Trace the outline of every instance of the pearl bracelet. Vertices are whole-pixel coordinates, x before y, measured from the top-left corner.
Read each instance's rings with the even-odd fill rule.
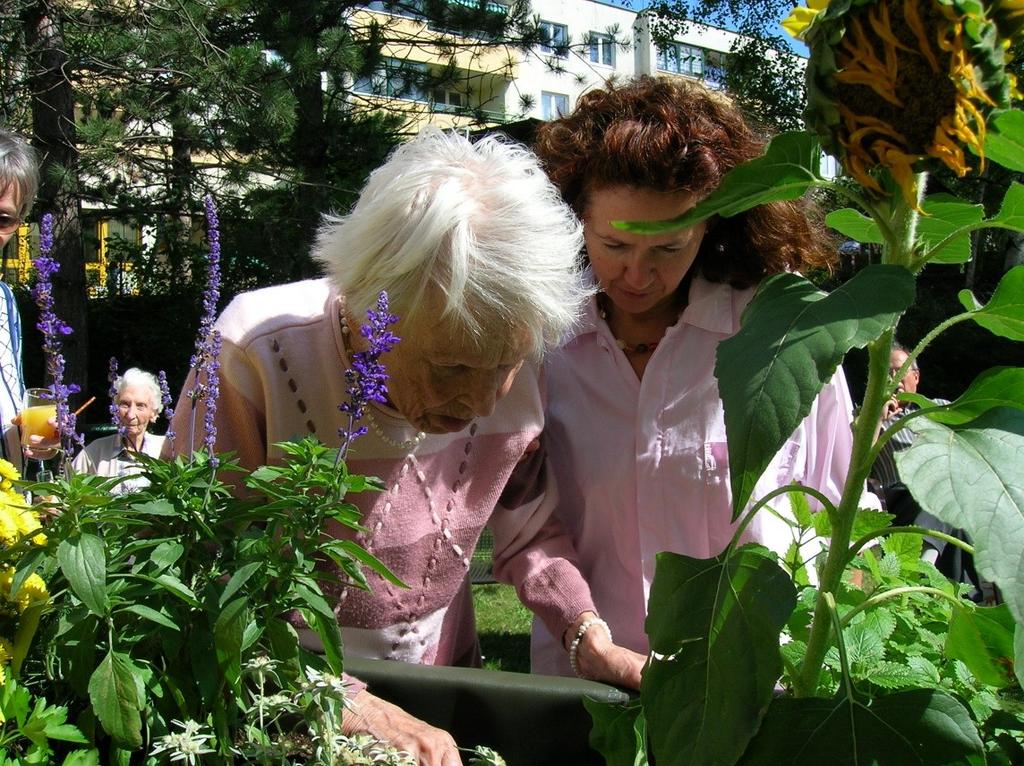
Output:
[[[580,643],[586,632],[592,627],[599,624],[607,634],[609,641],[613,640],[610,628],[605,620],[598,618],[592,618],[586,620],[580,624],[572,641],[569,648],[569,659],[570,665],[574,673],[577,677],[584,678],[578,666],[578,651]]]

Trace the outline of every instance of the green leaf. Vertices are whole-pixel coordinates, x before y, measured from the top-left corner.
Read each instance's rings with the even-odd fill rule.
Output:
[[[140,714],[140,702],[130,660],[126,655],[110,651],[93,673],[89,683],[89,697],[98,720],[117,745],[129,749],[135,749],[142,745],[142,726]]]
[[[139,514],[154,516],[175,516],[179,515],[173,504],[169,501],[161,498],[143,503],[132,504],[131,508]]]
[[[97,536],[84,534],[77,537],[67,538],[60,543],[57,550],[57,557],[60,567],[72,590],[91,612],[101,616],[105,615],[107,607],[106,578],[106,560],[104,544]]]
[[[150,621],[175,631],[180,631],[180,627],[165,614],[142,604],[131,604],[119,611],[125,611],[133,613]]]
[[[862,243],[879,244],[884,243],[884,238],[876,222],[856,209],[846,208],[831,212],[826,216],[825,221],[827,225],[847,237]]]
[[[963,424],[975,419],[988,410],[998,407],[1012,407],[1024,410],[1024,368],[1006,367],[996,367],[985,371],[974,380],[966,391],[953,402],[928,412],[927,417],[934,421],[950,425]]]
[[[1014,635],[1014,671],[1019,684],[1024,688],[1024,625],[1017,623]]]
[[[184,552],[184,548],[180,543],[172,541],[165,541],[155,547],[150,555],[150,559],[159,572],[167,569],[177,562]]]
[[[58,724],[50,724],[46,726],[43,731],[48,739],[69,742],[77,744],[89,744],[89,741],[75,725],[63,723]]]
[[[778,699],[772,703],[757,735],[739,764],[743,766],[805,766],[870,764],[874,766],[943,766],[956,764],[984,763],[983,746],[968,710],[954,698],[937,690],[917,689],[883,696],[865,703],[844,699]]]
[[[330,544],[330,552],[341,551],[345,556],[365,565],[392,584],[402,588],[408,588],[408,586],[389,570],[385,564],[356,542],[349,540],[340,540]]]
[[[955,528],[963,529],[975,547],[975,567],[982,577],[997,584],[1018,623],[1024,623],[1024,484],[1021,468],[1024,463],[1024,410],[996,407],[964,426],[949,427],[920,417],[911,424],[916,436],[911,446],[896,456],[897,468],[912,494],[924,510]]]
[[[796,605],[795,587],[769,551],[758,545],[747,545],[711,560],[699,560],[667,552],[658,554],[646,626],[653,655],[642,677],[641,694],[654,760],[661,766],[681,766],[687,763],[734,763],[759,726],[761,714],[772,698],[773,688],[783,671],[779,647],[779,634]]]
[[[929,261],[934,263],[955,264],[968,262],[971,257],[971,243],[970,228],[981,222],[984,217],[983,205],[967,203],[943,195],[939,197],[926,199],[921,206],[925,214],[918,219],[918,240],[929,254]],[[940,242],[961,229],[966,229],[952,239],[932,257],[929,251]]]
[[[1011,171],[1024,172],[1024,112],[1015,109],[1002,112],[989,121],[984,150],[986,158],[1001,165]]]
[[[227,682],[240,698],[242,694],[240,682],[242,644],[246,625],[249,619],[248,601],[244,598],[240,598],[227,604],[218,617],[214,625],[214,641],[218,663]]]
[[[229,580],[219,599],[219,606],[223,606],[247,581],[264,563],[257,561],[243,566],[236,571]]]
[[[999,688],[1003,688],[1015,682],[1013,670],[1015,624],[1006,604],[997,606],[959,609],[954,610],[950,624],[945,649],[948,656],[962,661],[980,682]]]
[[[966,310],[972,312],[982,308],[982,305],[970,290],[965,289],[958,292],[958,300]]]
[[[988,303],[981,309],[975,312],[972,317],[976,323],[993,333],[1014,340],[1024,340],[1024,266],[1016,266],[1006,273],[1001,279]]]
[[[63,762],[61,766],[100,766],[99,751],[95,749],[90,750],[77,750],[69,753]]]
[[[613,222],[614,227],[622,230],[653,234],[690,227],[714,215],[730,217],[762,204],[799,198],[813,185],[823,180],[820,173],[821,151],[819,139],[808,132],[796,131],[779,134],[773,138],[764,155],[739,165],[726,175],[719,187],[706,198],[685,214],[669,221]]]
[[[1024,231],[1024,185],[1014,180],[1004,196],[1000,210],[996,215],[989,219],[987,223],[1017,231]]]
[[[914,299],[914,278],[905,268],[889,265],[870,265],[828,296],[798,274],[783,273],[764,281],[743,316],[743,328],[734,336],[719,344],[715,372],[724,406],[729,449],[734,519],[742,512],[766,466],[810,411],[815,398],[851,348],[864,346],[892,326]]]
[[[135,575],[136,578],[152,583],[171,593],[183,601],[191,606],[196,607],[200,606],[199,602],[194,593],[177,578],[169,574],[164,573],[156,577],[152,577],[145,575]]]
[[[589,740],[591,747],[603,756],[606,766],[639,766],[647,763],[644,743],[646,738],[643,714],[639,700],[634,700],[626,704],[610,704],[584,697],[583,703],[594,723]]]

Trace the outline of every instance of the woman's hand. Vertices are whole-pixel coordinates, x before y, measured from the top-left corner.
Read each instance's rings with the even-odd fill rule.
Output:
[[[61,446],[58,436],[49,437],[36,434],[28,436],[28,444],[22,443],[22,448],[26,458],[36,460],[47,460],[53,457],[56,452]],[[54,435],[58,433],[58,427],[56,418],[49,418],[46,423]],[[20,429],[21,423],[21,417],[20,413],[11,419],[11,423]]]
[[[343,714],[343,729],[346,734],[366,732],[395,748],[410,753],[420,766],[461,766],[462,762],[456,743],[449,733],[430,725],[390,703],[375,696],[364,690],[355,695],[352,701],[352,709]]]
[[[628,689],[639,690],[642,670],[646,663],[646,656],[624,647],[614,644],[608,630],[599,622],[590,626],[581,637],[576,650],[576,664],[580,677],[611,684]],[[598,619],[594,611],[581,614],[565,634],[565,641],[567,652],[578,633],[579,627],[588,621]]]

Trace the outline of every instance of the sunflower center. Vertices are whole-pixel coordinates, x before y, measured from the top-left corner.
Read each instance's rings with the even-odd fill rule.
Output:
[[[836,98],[854,115],[869,117],[893,129],[902,139],[903,148],[908,154],[921,155],[932,142],[936,128],[942,118],[955,112],[958,92],[955,82],[948,76],[951,54],[936,44],[941,32],[951,24],[936,2],[906,0],[892,3],[880,2],[851,9],[846,34],[837,53]]]

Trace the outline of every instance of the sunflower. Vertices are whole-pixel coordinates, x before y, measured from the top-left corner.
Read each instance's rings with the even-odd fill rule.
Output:
[[[973,0],[834,0],[830,3],[819,0],[806,9],[809,13],[790,15],[785,28],[808,43],[811,50],[808,72],[808,122],[822,135],[827,149],[839,157],[848,173],[864,187],[883,197],[888,193],[877,170],[886,169],[909,204],[917,206],[916,173],[939,161],[959,176],[984,166],[985,118],[992,109],[1008,107],[1015,84],[1005,68],[1008,47],[1024,28],[1024,2],[1018,0],[984,3]]]

